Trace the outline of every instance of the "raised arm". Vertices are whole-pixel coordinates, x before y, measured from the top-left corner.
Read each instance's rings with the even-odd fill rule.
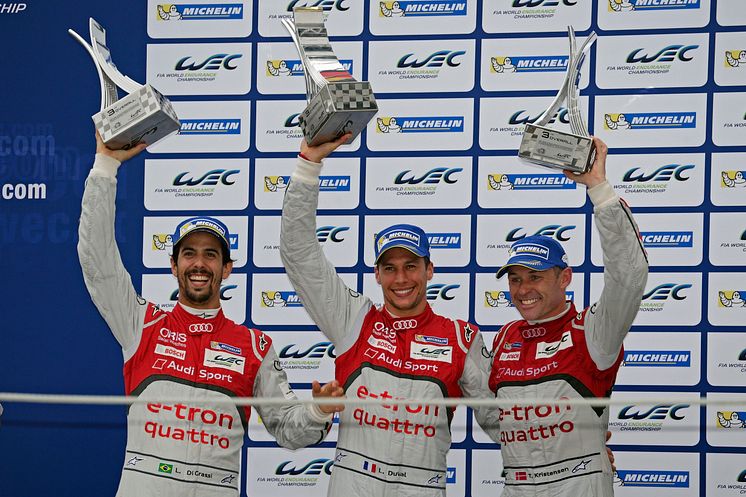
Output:
[[[648,266],[647,257],[641,242],[638,229],[629,208],[616,194],[606,179],[605,170],[607,148],[600,139],[594,138],[597,150],[597,157],[590,172],[577,176],[566,173],[573,180],[588,185],[588,194],[594,206],[594,215],[600,236],[604,263],[604,287],[598,302],[592,305],[585,315],[585,331],[590,355],[600,370],[606,369],[614,363],[621,349],[622,343],[638,311],[648,276]]]
[[[113,151],[105,147],[97,133],[97,152],[94,164],[87,178],[83,195],[81,216],[79,226],[78,254],[86,286],[93,301],[125,353],[137,346],[142,326],[147,304],[135,291],[129,275],[123,265],[115,239],[114,226],[115,215],[116,177],[117,170],[122,162],[129,159],[144,149],[146,145],[139,145],[128,151]]]
[[[316,236],[316,210],[318,206],[320,162],[327,155],[316,153],[320,147],[306,147],[304,141],[304,148],[285,194],[282,214],[280,248],[282,260],[289,278],[308,313],[322,332],[336,345],[338,353],[346,351],[358,337],[350,335],[352,330],[359,330],[365,314],[371,305],[370,300],[347,287],[337,274],[335,268],[326,258]],[[325,145],[342,144],[346,135],[336,141]]]

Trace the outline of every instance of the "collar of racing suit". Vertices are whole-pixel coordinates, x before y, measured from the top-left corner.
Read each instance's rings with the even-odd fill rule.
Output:
[[[577,314],[573,302],[568,302],[567,307],[563,312],[553,318],[533,322],[521,321],[518,324],[518,328],[522,337],[527,340],[537,339],[542,340],[555,338],[555,335],[563,333],[566,329],[566,324],[570,321],[574,319]]]
[[[211,333],[221,329],[226,320],[221,307],[214,314],[214,310],[199,310],[191,308],[186,308],[181,304],[177,302],[172,312],[172,316],[182,323],[189,334],[196,335],[194,334]],[[199,314],[192,314],[194,310],[200,311]]]
[[[391,325],[395,322],[401,323],[404,322],[413,323],[405,327],[390,326],[397,331],[405,331],[403,330],[418,328],[428,323],[435,314],[429,304],[426,304],[425,310],[421,313],[414,316],[402,317],[394,316],[384,305],[383,308],[384,312],[381,313],[384,318],[385,324]]]
[[[566,301],[565,309],[558,314],[554,316],[540,320],[532,321],[525,321],[530,325],[546,323],[553,321],[562,317],[571,309],[574,311],[570,314],[575,314],[573,301]]]

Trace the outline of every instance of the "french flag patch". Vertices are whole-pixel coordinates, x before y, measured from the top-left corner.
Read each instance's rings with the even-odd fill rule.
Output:
[[[366,460],[363,465],[363,469],[372,473],[376,473],[377,469],[377,465],[374,463],[370,463]]]

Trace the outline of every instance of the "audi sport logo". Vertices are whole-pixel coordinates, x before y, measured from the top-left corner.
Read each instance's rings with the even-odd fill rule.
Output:
[[[412,329],[416,328],[418,324],[416,319],[408,319],[406,320],[402,320],[394,321],[392,325],[393,329],[398,330],[403,330]]]
[[[547,331],[544,327],[538,327],[526,329],[522,331],[522,336],[525,338],[533,338],[540,337],[545,335]]]
[[[209,333],[213,331],[213,323],[194,323],[190,324],[188,330],[192,333]]]

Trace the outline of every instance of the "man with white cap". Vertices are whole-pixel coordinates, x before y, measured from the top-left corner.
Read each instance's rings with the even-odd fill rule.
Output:
[[[505,324],[495,337],[489,387],[495,397],[514,402],[529,398],[547,399],[544,405],[516,404],[498,408],[499,428],[490,435],[500,443],[506,479],[503,497],[541,495],[606,497],[613,495],[612,468],[603,442],[608,428],[608,406],[571,406],[552,403],[552,399],[606,398],[611,392],[622,357],[622,343],[638,311],[648,275],[647,259],[630,209],[616,194],[605,178],[606,145],[594,137],[597,154],[591,171],[581,175],[565,174],[571,179],[587,187],[600,237],[604,263],[604,288],[597,302],[578,313],[572,301],[566,301],[566,290],[573,276],[562,244],[546,236],[530,236],[515,242],[510,249],[510,259],[497,272],[498,279],[507,274],[510,299],[523,319]]]
[[[377,232],[375,239],[375,277],[383,292],[384,305],[376,307],[370,299],[345,285],[323,253],[315,232],[321,160],[347,139],[346,135],[341,140],[310,148],[304,143],[284,199],[281,235],[281,254],[287,273],[307,311],[319,328],[334,344],[337,352],[336,377],[350,399],[407,399],[436,400],[448,397],[485,397],[490,356],[475,325],[460,320],[454,320],[435,314],[426,300],[427,285],[434,273],[427,234],[416,225],[398,224]],[[446,456],[451,443],[450,423],[455,409],[417,403],[413,405],[392,404],[351,406],[341,413],[338,444],[328,494],[333,497],[366,496],[411,496],[444,497],[447,480]]]
[[[119,165],[144,149],[142,144],[128,151],[108,149],[97,134],[97,155],[85,186],[79,230],[78,252],[85,283],[94,302],[123,350],[126,394],[147,400],[131,405],[128,412],[128,440],[117,497],[145,497],[186,495],[204,497],[238,497],[240,490],[240,456],[250,411],[250,406],[237,406],[227,401],[234,397],[270,397],[292,400],[296,398],[274,351],[270,337],[260,331],[236,324],[225,316],[220,305],[220,284],[232,271],[229,230],[220,220],[205,216],[189,218],[178,225],[173,235],[172,273],[178,281],[178,302],[172,311],[165,311],[137,294],[121,261],[114,234],[116,175]],[[299,448],[322,441],[328,431],[336,406],[308,406],[296,404],[280,406],[256,406],[265,426],[285,448]],[[313,396],[339,396],[343,393],[335,381],[322,387],[314,381]],[[163,399],[190,399],[170,402]]]

